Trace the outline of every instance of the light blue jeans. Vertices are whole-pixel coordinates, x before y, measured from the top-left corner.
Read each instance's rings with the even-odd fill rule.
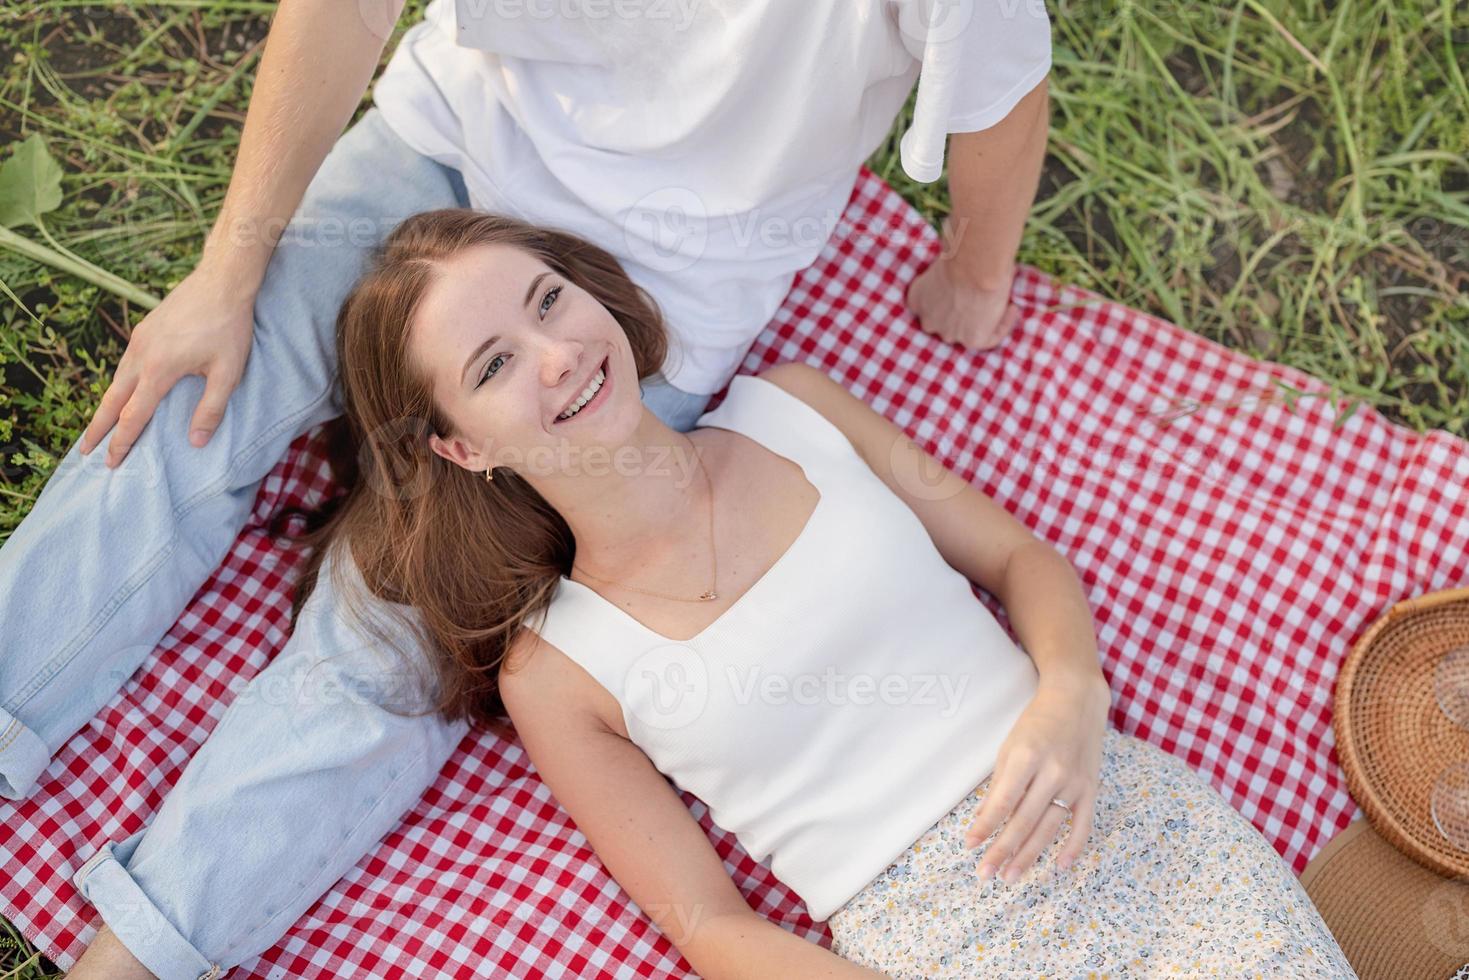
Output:
[[[132,676],[225,556],[251,511],[259,484],[299,434],[342,413],[334,378],[334,317],[373,245],[413,212],[469,204],[460,173],[411,150],[372,109],[340,138],[320,168],[269,264],[256,304],[253,345],[244,374],[212,439],[201,449],[187,443],[186,431],[203,389],[203,378],[186,376],[165,396],[120,468],[104,467],[109,436],[84,458],[74,445],[0,555],[0,794],[15,800],[29,795],[53,756]],[[399,706],[390,662],[339,617],[329,558],[285,648],[236,698],[187,766],[148,827],[87,857],[72,879],[125,946],[162,980],[213,977],[267,949],[414,806],[469,728],[429,715],[408,719],[383,706]],[[671,387],[660,372],[643,385],[643,402],[670,427],[688,432],[710,398]]]

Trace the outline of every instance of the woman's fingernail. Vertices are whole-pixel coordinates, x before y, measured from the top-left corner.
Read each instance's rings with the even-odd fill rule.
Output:
[[[989,864],[983,864],[980,868],[979,873],[979,877],[983,880],[990,878],[993,874],[995,869]]]
[[[208,430],[200,429],[194,429],[190,435],[190,441],[196,447],[202,446],[207,440],[209,436]]]

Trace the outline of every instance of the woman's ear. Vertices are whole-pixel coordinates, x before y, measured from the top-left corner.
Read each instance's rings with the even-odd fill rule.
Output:
[[[429,436],[429,444],[432,451],[452,463],[472,472],[482,472],[488,467],[481,464],[479,455],[472,450],[461,439],[453,438],[444,441],[436,433]]]

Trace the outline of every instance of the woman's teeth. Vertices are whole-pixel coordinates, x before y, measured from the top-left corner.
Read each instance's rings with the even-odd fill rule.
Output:
[[[559,416],[557,420],[566,420],[573,416],[593,398],[600,389],[605,380],[605,373],[600,369],[578,399],[568,411]]]

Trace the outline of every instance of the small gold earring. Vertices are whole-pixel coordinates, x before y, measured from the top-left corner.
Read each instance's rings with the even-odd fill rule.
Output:
[[[487,468],[486,473],[486,477],[488,481],[493,481],[492,468]]]

